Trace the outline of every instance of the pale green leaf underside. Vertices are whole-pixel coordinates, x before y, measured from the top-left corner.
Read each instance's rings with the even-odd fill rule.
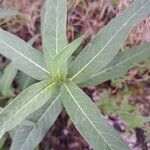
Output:
[[[36,82],[36,79],[35,79],[20,71],[18,75],[18,79],[19,83],[18,81],[19,87],[21,91],[25,89],[31,85]],[[34,36],[30,39],[29,38],[28,44],[30,44],[32,46],[39,37],[39,34]]]
[[[14,10],[7,9],[3,8],[0,8],[0,18],[12,17],[20,14],[18,11]]]
[[[41,80],[48,78],[48,76],[50,76],[49,72],[45,69],[46,67],[44,58],[42,53],[39,52],[27,43],[21,39],[14,35],[8,32],[1,29],[0,30],[0,54],[1,54],[10,59],[11,59],[15,67],[32,77],[36,79]]]
[[[22,72],[19,72],[18,77],[18,79],[19,83],[18,81],[19,87],[21,91],[25,89],[37,81],[33,78],[27,75]]]
[[[11,89],[11,85],[17,73],[17,69],[14,67],[12,63],[9,63],[4,70],[3,74],[0,78],[0,90],[3,96],[9,96]]]
[[[88,96],[72,82],[68,82],[70,83],[64,84],[64,85],[61,92],[62,100],[65,108],[69,115],[70,115],[71,119],[81,134],[87,141],[94,150],[98,150],[108,148],[106,149],[115,150],[125,150],[129,150],[128,146],[123,141],[119,134],[115,130],[104,118],[98,109],[92,102]]]
[[[149,57],[150,57],[150,44],[143,44],[139,46],[136,46],[136,47],[126,50],[124,51],[126,52],[119,52],[116,57],[115,57],[111,63],[95,74],[94,74],[85,82],[80,84],[80,87],[93,86],[95,86],[108,80],[119,77],[123,75],[132,67],[137,63],[138,63]]]
[[[13,137],[13,142],[10,150],[33,150],[39,143],[45,135],[46,133],[53,124],[62,110],[63,108],[62,102],[59,96],[59,95],[54,99],[50,99],[48,103],[46,105],[48,106],[44,106],[44,111],[41,111],[39,117],[35,119],[34,116],[35,113],[39,113],[37,112],[33,113],[33,115],[31,115],[30,119],[32,119],[36,122],[34,126],[33,127],[25,126],[21,126],[16,129],[16,134],[14,138]]]
[[[100,32],[98,34],[93,40],[79,55],[71,65],[69,71],[70,69],[69,74],[72,80],[76,83],[80,83],[85,81],[91,76],[108,64],[109,64],[117,53],[119,49],[127,37],[128,33],[132,27],[147,16],[149,15],[150,11],[149,7],[150,5],[150,0],[135,0],[123,13],[115,18]]]
[[[51,69],[50,69],[52,61],[55,55],[67,45],[66,32],[66,28],[67,10],[67,0],[46,0],[44,5],[42,17],[42,34],[43,46],[44,54],[47,66],[49,71],[51,71]]]
[[[50,84],[50,82],[48,81],[45,81],[34,84],[25,90],[19,95],[1,111],[0,116],[0,133],[3,133],[13,128],[24,120],[27,116],[35,111],[44,105],[49,99],[49,98],[53,96],[55,92],[54,91],[54,83]]]
[[[62,76],[60,74],[60,67],[64,67],[62,65],[67,62],[67,61],[69,58],[73,53],[79,46],[83,40],[84,36],[82,36],[78,38],[69,44],[60,51],[58,52],[54,58],[52,64],[52,68],[51,66],[52,70],[52,76],[54,76],[58,74],[58,76]]]

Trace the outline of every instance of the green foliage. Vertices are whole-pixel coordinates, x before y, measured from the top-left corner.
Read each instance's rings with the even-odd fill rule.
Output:
[[[5,138],[4,136],[1,140],[0,138],[0,150],[3,150],[3,146],[4,144],[6,139]]]
[[[123,75],[131,68],[136,64],[140,62],[149,56],[150,56],[150,45],[148,44],[142,44],[142,45],[134,47],[124,51],[125,52],[118,52],[117,56],[112,60],[112,62],[96,73],[91,76],[86,82],[80,84],[80,86],[84,87],[89,86],[95,86],[106,81],[110,79],[113,79],[119,77]]]
[[[0,91],[1,95],[5,97],[14,96],[11,85],[13,80],[14,80],[15,77],[17,73],[17,69],[14,67],[12,63],[9,63],[4,69],[4,70],[0,78]]]
[[[69,83],[65,83],[62,89],[61,96],[62,94],[62,100],[67,112],[68,112],[72,120],[77,128],[81,134],[88,142],[93,148],[97,150],[100,148],[104,149],[107,148],[116,150],[120,150],[120,146],[123,150],[128,150],[128,146],[124,144],[124,143],[118,133],[114,131],[114,130],[107,122],[104,118],[104,117],[86,94],[76,85],[72,82],[67,82]]]
[[[133,106],[129,104],[127,98],[125,97],[123,101],[122,100],[121,104],[117,104],[115,98],[110,98],[107,92],[104,92],[104,94],[100,101],[100,107],[103,108],[106,113],[114,113],[121,117],[126,123],[130,129],[134,129],[135,128],[140,127],[144,124],[142,123],[148,122],[150,121],[150,117],[145,117],[141,115],[139,110],[138,106]]]
[[[119,49],[127,37],[128,33],[132,27],[140,21],[146,16],[149,15],[149,10],[148,12],[150,1],[148,0],[149,1],[141,0],[143,1],[136,0],[120,15],[119,15],[115,18],[104,28],[98,34],[88,46],[82,51],[71,65],[69,70],[71,79],[72,80],[76,83],[80,83],[85,81],[91,76],[111,62],[119,50]]]
[[[92,85],[96,85],[109,79],[117,77],[124,74],[134,64],[150,56],[149,50],[150,48],[150,44],[145,44],[139,47],[134,48],[132,52],[120,53],[116,56],[122,44],[125,40],[131,27],[149,15],[150,11],[149,8],[150,0],[135,0],[125,11],[110,22],[92,41],[78,56],[71,64],[66,63],[72,54],[82,42],[83,37],[81,37],[69,44],[68,44],[66,36],[67,0],[46,0],[42,13],[42,24],[41,29],[43,48],[43,53],[39,52],[29,44],[12,34],[0,29],[0,53],[6,57],[12,60],[13,65],[18,69],[31,77],[19,74],[20,82],[20,87],[23,91],[0,112],[0,136],[3,136],[4,133],[12,129],[10,133],[13,142],[11,149],[20,150],[33,149],[37,146],[54,122],[64,106],[71,119],[81,134],[90,145],[90,146],[96,150],[102,149],[121,150],[127,150],[129,149],[127,145],[122,139],[114,128],[110,126],[103,116],[87,95],[79,88],[80,84],[89,85],[92,76]],[[110,74],[104,79],[97,79],[103,77],[103,72],[107,74],[108,70],[114,74],[111,78]],[[43,81],[30,85],[36,81],[31,78]],[[93,77],[96,73],[96,79]],[[117,70],[116,75],[114,70]]]

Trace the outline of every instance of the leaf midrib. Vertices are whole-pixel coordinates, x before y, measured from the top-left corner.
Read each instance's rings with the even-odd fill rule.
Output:
[[[103,136],[95,126],[91,120],[90,120],[86,114],[82,109],[78,103],[75,99],[71,92],[66,84],[64,84],[64,85],[72,98],[81,111],[85,116],[87,119],[91,124],[93,126],[97,133],[99,133],[99,134],[102,138],[109,146],[111,149],[112,150],[113,150],[111,147],[111,146]]]
[[[17,114],[27,106],[29,104],[33,102],[31,101],[37,98],[35,97],[37,97],[41,94],[51,86],[56,83],[53,83],[43,89],[35,96],[31,99],[22,107],[20,108],[22,109],[20,109],[13,114],[5,123],[6,124],[1,125],[3,126],[1,127],[5,129],[5,126],[9,121],[10,120]],[[4,110],[3,109],[3,111],[4,111]]]
[[[58,8],[59,4],[58,6],[58,0],[56,0],[56,26],[55,30],[56,34],[56,55],[58,52],[58,40],[57,38],[58,34],[57,36],[58,32],[57,30],[58,28]]]
[[[23,143],[21,150],[23,148],[26,142],[36,127],[37,127],[36,124],[40,124],[39,123],[42,119],[43,117],[47,112],[55,103],[58,99],[58,97],[61,95],[59,94],[55,99],[46,110],[43,114],[38,121],[34,126],[30,132],[28,136],[24,142],[24,145]]]
[[[122,64],[135,57],[143,53],[143,51],[140,51],[140,52],[130,57],[129,57],[123,61],[122,61],[119,63],[107,68],[108,69],[105,69],[102,71],[91,76],[88,80],[103,73],[104,73],[109,70],[113,69],[113,68],[118,66]]]
[[[74,75],[71,79],[72,80],[76,78],[84,69],[90,65],[101,52],[105,49],[116,36],[123,28],[123,27],[127,26],[127,23],[135,16],[136,16],[137,13],[142,9],[143,9],[146,3],[139,9],[139,10],[130,17],[129,18],[121,27],[111,38],[108,42],[101,50],[101,51],[96,54],[85,66]]]
[[[36,66],[48,74],[50,74],[46,69],[37,64],[32,60],[27,57],[18,51],[12,46],[11,45],[6,43],[6,42],[1,39],[0,39],[2,43],[3,43],[9,47],[11,49],[12,49],[17,53],[26,59],[30,62],[34,64]]]

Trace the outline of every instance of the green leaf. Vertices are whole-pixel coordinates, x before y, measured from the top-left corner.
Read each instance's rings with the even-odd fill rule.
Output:
[[[134,25],[138,23],[147,16],[149,15],[150,11],[149,7],[150,5],[150,0],[136,0],[120,15],[119,15],[114,19],[100,32],[98,34],[93,40],[80,54],[71,65],[70,68],[69,74],[72,80],[76,83],[80,83],[85,81],[92,75],[96,73],[97,73],[97,71],[101,69],[111,62],[114,57],[117,53],[119,49],[127,37],[128,33],[133,26]]]
[[[144,124],[143,123],[149,122],[150,121],[150,117],[145,117],[140,114],[140,110],[138,106],[132,106],[128,104],[128,100],[126,99],[124,99],[120,106],[116,106],[115,110],[110,112],[115,113],[121,117],[127,124],[129,128],[135,128],[140,127]]]
[[[101,70],[95,74],[94,74],[85,82],[80,84],[80,87],[93,86],[95,86],[108,80],[111,79],[119,77],[125,74],[128,70],[134,66],[134,64],[138,63],[149,57],[150,57],[150,44],[143,44],[139,46],[136,46],[136,47],[123,51],[125,52],[119,52],[117,55],[110,64],[109,64]]]
[[[12,102],[8,104],[0,114],[0,135],[13,128],[23,121],[27,116],[35,111],[44,105],[49,99],[55,95],[55,83],[51,83],[50,81],[45,81],[34,84],[25,90],[15,98]]]
[[[43,8],[42,19],[42,34],[43,46],[44,54],[47,65],[49,71],[51,71],[51,64],[53,59],[55,55],[67,45],[66,32],[66,27],[67,9],[67,0],[46,0]]]
[[[104,118],[104,117],[88,96],[72,82],[68,82],[66,85],[65,82],[61,92],[61,94],[63,103],[74,124],[81,134],[87,141],[94,150],[98,150],[108,148],[106,149],[117,150],[125,150],[129,150],[128,146],[123,141],[123,140],[117,132]]]
[[[12,17],[18,15],[22,14],[21,13],[15,10],[13,10],[2,8],[0,6],[0,18]]]
[[[19,72],[19,76],[18,74],[19,79],[18,77],[19,83],[18,81],[19,87],[21,91],[25,89],[37,81],[33,78],[22,72]],[[37,39],[39,38],[39,34],[34,36],[28,41],[28,45],[29,44],[32,46]]]
[[[1,29],[0,30],[0,54],[1,54],[10,59],[11,59],[15,67],[24,72],[30,76],[36,79],[41,80],[48,78],[48,76],[50,76],[49,72],[46,70],[45,61],[43,55],[27,43],[21,39],[14,35],[8,32]]]
[[[10,93],[11,89],[11,85],[17,73],[17,69],[14,67],[12,63],[9,63],[4,70],[2,77],[0,79],[0,90],[3,96],[10,96],[11,95],[11,91]]]
[[[69,44],[60,51],[59,51],[55,57],[54,58],[52,64],[52,68],[51,66],[52,70],[52,76],[54,76],[59,75],[57,76],[61,77],[61,73],[60,68],[69,58],[73,53],[79,46],[83,40],[84,36],[82,36],[78,38]]]
[[[17,129],[15,137],[14,137],[12,145],[10,150],[25,150],[29,149],[31,150],[35,148],[39,143],[45,135],[46,133],[53,124],[62,110],[63,108],[62,102],[60,98],[60,95],[59,95],[54,99],[56,100],[50,99],[49,105],[48,103],[45,109],[44,107],[44,111],[42,111],[42,114],[38,117],[40,118],[35,119],[34,116],[35,113],[34,112],[31,118],[30,116],[30,119],[33,118],[35,122],[36,122],[34,127],[21,126],[18,128]]]
[[[0,106],[0,112],[3,110],[2,106],[1,108]]]
[[[19,83],[18,81],[19,87],[21,91],[24,90],[31,85],[37,81],[33,78],[27,75],[22,72],[19,72],[18,79]]]
[[[0,139],[0,150],[4,150],[3,147],[6,140],[5,136],[4,138]]]

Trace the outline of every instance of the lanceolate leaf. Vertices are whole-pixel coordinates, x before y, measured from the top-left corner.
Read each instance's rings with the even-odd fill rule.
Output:
[[[60,68],[69,58],[77,48],[78,48],[82,41],[84,37],[85,36],[82,36],[78,38],[65,47],[59,52],[58,52],[54,58],[52,64],[52,68],[51,66],[52,70],[52,74],[54,74],[51,76],[54,76],[58,74],[58,76],[62,76],[60,74]]]
[[[73,81],[77,83],[80,83],[85,81],[92,75],[112,61],[112,60],[117,53],[122,44],[127,37],[128,33],[132,27],[147,16],[149,15],[150,11],[149,7],[150,5],[150,0],[135,0],[122,14],[118,16],[114,19],[99,33],[98,34],[96,38],[86,47],[72,64],[70,67],[70,76]]]
[[[21,126],[16,130],[16,134],[13,140],[13,142],[10,150],[27,150],[27,149],[31,150],[35,148],[39,143],[45,135],[46,133],[53,124],[60,113],[62,111],[63,107],[62,102],[59,96],[59,95],[53,100],[54,99],[50,99],[45,109],[45,107],[44,106],[44,111],[42,111],[42,113],[39,117],[35,119],[34,116],[34,114],[38,112],[36,112],[31,115],[30,119],[32,119],[36,122],[34,127]]]
[[[55,55],[67,45],[66,32],[66,27],[67,9],[67,0],[46,0],[45,3],[43,10],[42,19],[42,34],[43,44],[44,54],[46,61],[48,69],[50,72],[51,63]]]
[[[18,75],[19,79],[18,77],[19,83],[18,81],[19,87],[21,91],[25,89],[37,81],[35,79],[20,71]],[[39,36],[39,34],[34,36],[28,41],[28,45],[29,44],[32,46],[38,38]]]
[[[45,79],[49,76],[50,76],[48,71],[46,70],[45,61],[43,55],[27,43],[21,39],[16,36],[5,31],[1,29],[0,30],[0,54],[1,54],[10,59],[11,59],[15,67],[36,79],[40,80]]]
[[[0,132],[1,134],[13,128],[24,120],[27,116],[35,111],[44,105],[49,99],[55,95],[55,83],[50,83],[50,81],[42,81],[44,82],[40,82],[31,86],[25,90],[10,103],[1,111],[0,116]]]
[[[11,85],[17,73],[17,69],[14,67],[12,63],[8,64],[4,70],[2,77],[0,79],[0,90],[3,96],[9,96],[11,93]]]
[[[0,18],[12,17],[20,14],[18,11],[14,10],[7,9],[3,8],[0,8]]]
[[[146,58],[150,57],[150,44],[143,44],[139,46],[137,46],[128,50],[125,50],[125,52],[119,52],[117,56],[115,57],[111,63],[95,74],[92,75],[85,83],[81,83],[80,86],[82,87],[91,86],[95,86],[108,80],[111,79],[119,77],[125,74],[130,68],[134,66],[134,64],[138,63]]]
[[[128,146],[124,143],[122,139],[119,135],[104,118],[97,108],[92,102],[88,96],[84,94],[81,89],[79,89],[73,82],[69,82],[63,86],[61,94],[63,103],[73,122],[83,137],[84,137],[94,150],[98,150],[108,148],[106,149],[115,150],[125,150],[129,150]]]

